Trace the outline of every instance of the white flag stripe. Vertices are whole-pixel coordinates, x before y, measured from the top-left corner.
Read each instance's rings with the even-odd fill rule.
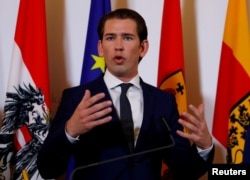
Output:
[[[21,148],[24,147],[25,143],[26,144],[25,138],[21,129],[19,128],[17,131],[17,136],[16,134],[18,142]]]
[[[8,92],[11,92],[15,91],[13,85],[17,85],[19,84],[21,85],[26,84],[30,84],[35,87],[36,86],[24,62],[19,46],[18,46],[15,42],[13,46],[12,59],[10,69],[9,79],[8,86]]]

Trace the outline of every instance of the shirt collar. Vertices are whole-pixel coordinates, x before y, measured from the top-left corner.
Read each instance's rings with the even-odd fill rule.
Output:
[[[116,87],[122,83],[125,83],[110,73],[108,69],[106,69],[104,76],[104,81],[106,84],[109,90],[110,89],[114,88]],[[131,79],[128,83],[130,83],[134,85],[136,87],[140,89],[141,89],[140,80],[140,78],[138,74],[136,76]]]

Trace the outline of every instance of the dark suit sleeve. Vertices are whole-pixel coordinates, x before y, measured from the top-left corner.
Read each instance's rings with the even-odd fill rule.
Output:
[[[65,126],[66,122],[71,116],[75,108],[78,104],[80,100],[74,100],[74,95],[73,95],[67,91],[64,91],[62,97],[61,103],[60,104],[55,117],[52,121],[50,128],[49,133],[38,155],[37,164],[40,173],[43,178],[55,178],[63,174],[67,168],[72,149],[73,144],[70,143],[67,138],[65,132]],[[81,97],[81,94],[78,95]]]
[[[177,121],[177,120],[179,116],[176,103],[175,98],[168,98],[167,104],[163,105],[163,107],[171,107],[173,108],[168,108],[168,113],[165,115],[169,125],[171,129],[172,135],[175,141],[175,145],[174,147],[167,150],[165,154],[165,160],[167,164],[174,179],[183,179],[183,177],[186,177],[186,179],[193,180],[197,179],[206,173],[209,167],[213,160],[214,156],[214,146],[213,148],[209,154],[207,161],[204,161],[200,156],[197,151],[197,149],[195,145],[191,145],[191,144],[188,140],[181,137],[176,133],[177,129],[182,130],[183,130],[183,128]]]
[[[169,176],[176,180],[182,180],[184,176],[185,177],[190,180],[196,180],[198,179],[208,171],[208,169],[212,163],[213,162],[214,154],[214,146],[213,148],[209,154],[207,161],[204,161],[199,155],[197,151],[197,149],[195,145],[193,145],[191,149],[191,151],[190,155],[186,154],[187,155],[189,156],[185,157],[181,157],[183,158],[182,161],[176,160],[176,163],[174,167],[173,164],[169,164],[169,170],[167,176]]]

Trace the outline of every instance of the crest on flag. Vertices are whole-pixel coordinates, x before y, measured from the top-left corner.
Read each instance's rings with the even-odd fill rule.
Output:
[[[164,79],[163,80],[159,87],[161,89],[175,95],[176,100],[178,103],[178,111],[181,112],[186,111],[186,103],[187,105],[186,98],[187,100],[186,93],[186,88],[184,78],[182,71],[183,70],[177,70],[177,71],[171,74]]]
[[[231,164],[231,163],[235,164],[239,164],[243,162],[239,162],[237,161],[242,161],[244,152],[245,137],[246,135],[247,129],[250,123],[250,93],[249,93],[244,97],[231,109],[229,122],[228,137],[227,158],[227,163]]]
[[[24,84],[22,88],[19,84],[19,87],[14,87],[15,91],[13,92],[7,92],[6,96],[7,96],[5,105],[4,110],[5,115],[3,119],[3,122],[0,135],[0,159],[1,163],[0,172],[0,177],[4,177],[3,172],[9,169],[8,164],[9,160],[14,167],[15,165],[14,179],[21,179],[22,176],[29,174],[29,176],[33,176],[37,172],[36,164],[37,154],[48,132],[49,111],[45,104],[44,96],[39,88],[35,88],[31,85],[26,85]],[[16,159],[11,158],[16,154]]]

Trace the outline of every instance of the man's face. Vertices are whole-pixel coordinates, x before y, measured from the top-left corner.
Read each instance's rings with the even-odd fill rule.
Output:
[[[111,19],[106,22],[104,28],[104,32],[102,40],[98,42],[98,47],[99,55],[104,57],[106,65],[110,72],[115,76],[116,76],[123,81],[128,81],[132,78],[138,73],[138,69],[139,57],[143,57],[146,53],[148,48],[148,41],[146,40],[140,42],[136,27],[136,23],[130,19]]]

